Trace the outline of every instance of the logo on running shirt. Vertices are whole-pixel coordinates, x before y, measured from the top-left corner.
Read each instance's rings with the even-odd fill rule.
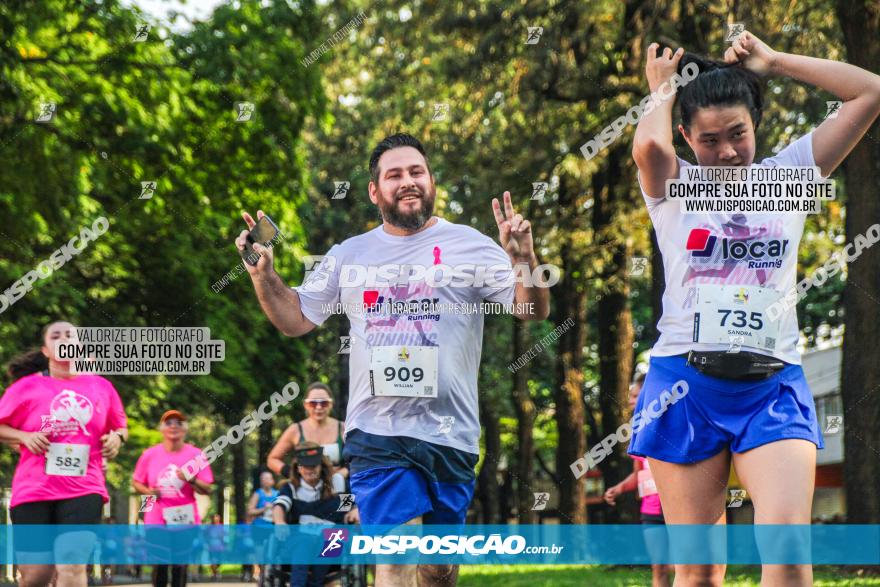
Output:
[[[58,435],[63,434],[70,434],[79,432],[87,436],[92,436],[86,429],[94,413],[93,403],[86,397],[72,390],[65,389],[53,398],[50,404],[50,415],[41,416],[41,432]]]
[[[744,288],[740,288],[734,295],[734,303],[741,304],[747,303],[749,299],[749,295],[748,291]]]
[[[439,297],[433,297],[434,289],[424,283],[392,286],[388,288],[363,290],[363,309],[365,316],[367,340],[367,347],[407,345],[424,346],[438,346],[438,334],[435,327],[440,320],[439,309]]]
[[[740,237],[720,237],[713,235],[709,229],[701,228],[695,228],[690,231],[686,243],[686,249],[693,259],[716,260],[722,263],[733,262],[746,262],[749,269],[781,268],[783,258],[787,252],[788,239],[762,239],[752,235]]]
[[[175,464],[171,463],[164,468],[160,473],[157,480],[157,486],[164,497],[185,497],[182,490],[185,483],[178,475],[179,467]]]
[[[387,314],[397,315],[402,314],[413,314],[436,313],[436,307],[439,303],[439,298],[416,298],[412,299],[402,298],[396,298],[389,296],[380,295],[379,290],[363,290],[363,306],[366,313],[376,313],[383,312]]]
[[[347,529],[341,528],[326,528],[322,530],[324,541],[322,549],[319,557],[324,558],[332,558],[339,557],[342,553],[344,549],[344,543],[349,537],[349,533]]]

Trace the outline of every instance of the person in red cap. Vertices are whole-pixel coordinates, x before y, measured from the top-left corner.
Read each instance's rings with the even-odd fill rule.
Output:
[[[144,523],[148,525],[192,525],[201,522],[194,494],[209,494],[214,480],[210,466],[206,463],[189,482],[181,467],[192,461],[205,462],[201,449],[185,442],[187,430],[187,417],[179,410],[167,410],[160,419],[159,428],[163,438],[162,442],[144,451],[137,462],[132,480],[133,487],[143,498]],[[174,565],[171,570],[171,587],[182,587],[186,582],[186,565]],[[153,575],[153,586],[164,587],[168,580],[168,565],[155,565]]]

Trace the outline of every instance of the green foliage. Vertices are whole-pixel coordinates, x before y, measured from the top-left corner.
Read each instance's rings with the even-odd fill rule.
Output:
[[[185,34],[175,34],[154,21],[145,42],[132,42],[142,15],[113,1],[88,6],[61,0],[0,7],[0,26],[5,32],[0,53],[0,143],[6,164],[0,168],[0,214],[5,220],[0,246],[0,283],[7,288],[100,215],[109,218],[110,230],[4,312],[0,324],[1,362],[36,344],[40,327],[62,317],[82,326],[209,326],[212,338],[225,340],[226,358],[205,377],[111,377],[124,399],[134,432],[152,428],[159,414],[171,406],[204,413],[215,421],[232,423],[292,379],[302,383],[304,345],[278,335],[258,307],[248,278],[242,275],[217,292],[211,287],[240,262],[232,241],[244,227],[240,211],[266,210],[285,233],[277,270],[288,281],[300,273],[298,254],[305,237],[298,210],[305,202],[307,181],[301,135],[305,121],[324,118],[324,97],[317,68],[307,69],[298,60],[306,54],[303,38],[317,25],[311,1],[299,3],[246,1],[218,8],[213,18]],[[122,483],[139,451],[157,435],[139,433],[110,471],[110,483]],[[48,123],[34,123],[41,102],[56,102],[55,119]],[[236,122],[238,100],[255,105],[252,121]],[[155,195],[141,200],[141,181],[156,181]]]
[[[650,257],[649,225],[630,162],[606,178],[599,157],[585,162],[578,147],[647,94],[639,43],[628,43],[634,25],[654,39],[677,41],[687,32],[700,43],[687,49],[720,55],[727,7],[715,6],[694,13],[690,2],[645,6],[602,0],[568,4],[471,0],[453,2],[394,0],[378,5],[356,0],[329,3],[246,0],[220,5],[210,19],[177,33],[114,0],[97,3],[49,0],[0,4],[0,219],[0,289],[5,289],[102,214],[110,220],[110,230],[0,315],[0,363],[37,344],[40,327],[59,317],[87,326],[206,326],[226,344],[226,359],[207,377],[114,377],[130,416],[131,440],[107,474],[111,485],[124,486],[140,450],[158,441],[155,422],[163,410],[176,406],[194,415],[189,441],[203,446],[288,381],[341,380],[348,366],[336,349],[348,326],[344,317],[332,317],[322,329],[299,341],[281,337],[261,312],[246,274],[212,289],[240,261],[231,242],[244,227],[240,211],[265,210],[286,236],[276,248],[277,271],[290,285],[301,282],[303,255],[322,255],[335,243],[376,226],[380,219],[368,196],[370,151],[384,135],[406,130],[424,141],[437,182],[437,213],[498,238],[490,202],[506,189],[534,228],[537,250],[543,262],[559,263],[565,246],[578,263],[566,269],[564,286],[586,292],[588,301],[583,395],[594,422],[600,391],[596,300],[628,286],[637,355],[651,346],[651,269],[622,283],[612,255],[621,242],[631,256]],[[787,3],[741,2],[736,16],[776,49],[842,59],[840,32],[830,2],[819,1],[791,10]],[[767,156],[820,122],[829,97],[788,79],[767,81],[768,108],[760,129],[759,157]],[[511,316],[487,318],[478,389],[500,419],[503,452],[510,457],[516,450],[512,387]],[[538,412],[534,429],[535,451],[550,465],[560,440],[553,417],[558,353],[551,344],[529,364],[529,392]],[[798,273],[808,275],[841,247],[847,192],[838,174],[838,201],[807,221]],[[843,323],[840,299],[845,281],[835,278],[809,292],[798,313],[805,335]],[[309,66],[301,60],[363,10],[368,19]],[[611,221],[593,229],[602,194],[593,183],[619,196]],[[555,323],[528,324],[526,348],[553,331]],[[0,484],[8,485],[16,454],[0,450]],[[53,121],[34,122],[44,101],[57,104]],[[276,431],[302,414],[298,404],[279,415]],[[237,122],[236,103],[254,104],[251,121]],[[336,181],[351,182],[346,199],[330,199]],[[528,26],[544,26],[540,43],[525,44]],[[152,24],[146,42],[132,42],[140,21]],[[533,182],[549,183],[546,198],[531,200]],[[152,198],[139,199],[142,181],[157,181]],[[632,130],[627,128],[618,147],[627,150]],[[782,24],[797,25],[804,35],[782,31]],[[214,467],[226,471],[230,457],[224,456]],[[680,156],[692,158],[679,140]],[[563,320],[572,309],[556,308]]]

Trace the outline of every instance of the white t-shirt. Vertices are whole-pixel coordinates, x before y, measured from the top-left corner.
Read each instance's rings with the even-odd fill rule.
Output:
[[[319,481],[314,487],[305,482],[301,482],[299,488],[294,487],[293,483],[287,483],[280,491],[273,504],[281,506],[285,511],[289,511],[292,505],[292,499],[307,502],[315,502],[320,500],[323,489],[323,481]],[[339,473],[334,473],[332,477],[332,484],[334,493],[339,494],[345,492],[346,485],[344,477]]]
[[[685,353],[690,350],[713,351],[729,350],[730,344],[693,342],[695,326],[694,321],[697,286],[705,284],[757,286],[785,293],[796,284],[797,253],[806,217],[805,213],[765,214],[735,214],[721,213],[681,214],[678,201],[650,197],[641,189],[655,229],[664,264],[666,287],[662,298],[663,310],[658,326],[660,337],[652,352],[652,356],[670,356]],[[799,333],[795,308],[791,308],[779,318],[779,336],[775,343],[775,350],[750,348],[744,343],[743,349],[768,354],[792,364],[801,364],[801,359],[796,347]],[[814,166],[811,132],[792,143],[775,156],[762,160],[760,166]],[[760,252],[754,256],[750,253],[738,261],[725,252],[734,241],[764,242],[753,249]],[[692,165],[678,158],[680,168]]]
[[[303,315],[318,326],[331,315],[328,306],[340,302],[350,321],[350,391],[345,430],[359,429],[375,435],[409,437],[478,454],[480,430],[478,415],[477,379],[482,347],[483,315],[479,313],[455,313],[450,311],[404,314],[364,312],[364,305],[378,307],[389,301],[415,301],[444,306],[455,304],[478,304],[485,301],[509,304],[514,300],[515,277],[508,255],[495,241],[472,228],[440,219],[433,225],[411,236],[391,236],[381,226],[332,247],[318,268],[297,288]],[[370,383],[371,347],[396,345],[439,347],[437,398],[423,398],[373,396]],[[453,279],[450,285],[431,286],[422,277],[396,286],[398,272],[385,278],[382,271],[376,271],[367,284],[357,282],[354,266],[383,267],[409,264],[429,268],[439,265],[447,266],[463,277]],[[442,282],[441,274],[431,282]]]

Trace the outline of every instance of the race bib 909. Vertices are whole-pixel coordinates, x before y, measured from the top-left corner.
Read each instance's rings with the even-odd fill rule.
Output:
[[[435,398],[438,392],[438,370],[439,348],[423,346],[379,346],[371,348],[370,376],[371,388],[373,396],[385,396]]]

